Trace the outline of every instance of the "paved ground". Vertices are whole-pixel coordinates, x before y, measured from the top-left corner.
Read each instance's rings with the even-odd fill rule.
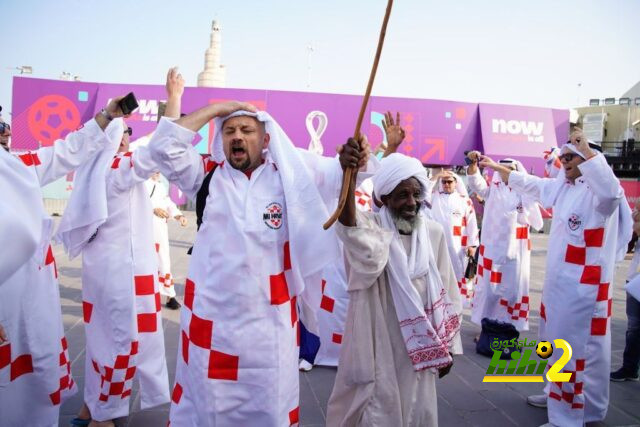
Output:
[[[536,426],[547,422],[546,411],[528,406],[525,402],[526,395],[539,393],[541,389],[539,384],[514,383],[510,384],[481,383],[490,359],[477,355],[474,350],[473,337],[480,329],[469,322],[469,314],[466,310],[462,331],[465,355],[456,357],[453,372],[438,383],[438,399],[440,426]],[[82,320],[79,261],[69,262],[61,247],[55,247],[61,290],[63,317],[73,363],[71,369],[82,391],[84,381],[84,330]],[[334,382],[335,368],[315,367],[311,372],[300,374],[300,386],[301,426],[324,426],[326,406]],[[640,383],[611,383],[611,399],[607,417],[602,426],[640,426]],[[195,232],[195,219],[193,213],[187,213],[191,222],[188,228],[181,228],[174,222],[170,225],[171,253],[179,297],[183,296],[183,287],[188,265],[188,257],[185,252],[190,245]],[[613,304],[612,337],[612,367],[617,369],[621,363],[626,325],[623,284],[628,260],[619,267],[616,276]],[[137,391],[134,387],[131,416],[127,419],[119,420],[119,426],[165,426],[168,418],[168,405],[141,412]],[[531,289],[532,307],[539,307],[546,254],[547,235],[534,235],[533,242],[532,284]],[[177,352],[179,323],[178,312],[163,309],[166,352],[171,384],[174,376]],[[62,406],[60,425],[67,425],[82,403],[82,393],[78,394]],[[532,311],[532,330],[521,336],[537,340],[537,321],[539,313],[537,309]]]

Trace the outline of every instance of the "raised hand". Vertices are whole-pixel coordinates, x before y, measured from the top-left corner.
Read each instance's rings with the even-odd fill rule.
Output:
[[[169,98],[176,97],[180,98],[183,95],[185,82],[182,76],[178,71],[178,67],[170,68],[168,72],[165,86],[167,94]]]
[[[570,136],[570,143],[582,154],[585,159],[588,159],[592,157],[596,154],[589,146],[587,138],[584,135],[582,129],[575,127],[573,131]]]
[[[395,122],[391,113],[387,112],[384,119],[382,123],[386,136],[388,147],[395,149],[401,144],[405,137],[405,130],[401,127],[400,122],[400,116],[399,112],[396,113],[396,117]]]
[[[245,102],[235,101],[229,101],[225,102],[216,104],[212,104],[215,109],[214,117],[224,117],[241,110],[255,113],[258,111],[256,107],[251,104]]]
[[[358,140],[349,137],[346,143],[338,147],[337,151],[339,155],[339,160],[343,170],[350,168],[359,168],[365,166],[368,160],[370,151],[370,146],[365,135],[361,134]]]

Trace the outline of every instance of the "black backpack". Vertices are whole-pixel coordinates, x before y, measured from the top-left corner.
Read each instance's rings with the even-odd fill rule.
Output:
[[[196,198],[196,218],[197,229],[198,231],[202,223],[203,216],[206,205],[206,201],[209,194],[209,185],[213,174],[219,164],[214,162],[213,167],[207,174],[204,179],[200,188],[197,193]],[[193,246],[188,249],[187,254],[192,255]]]
[[[480,336],[476,344],[476,352],[488,357],[492,357],[495,344],[491,346],[495,339],[499,344],[509,340],[508,346],[501,346],[494,350],[502,350],[501,359],[511,360],[510,353],[519,349],[517,342],[519,337],[519,333],[513,324],[502,322],[487,318],[483,318],[481,322],[482,328]]]

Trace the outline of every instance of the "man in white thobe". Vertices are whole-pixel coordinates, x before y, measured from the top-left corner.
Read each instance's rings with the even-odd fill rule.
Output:
[[[399,154],[392,154],[381,161],[381,166],[373,178],[375,196],[384,204],[378,213],[357,212],[352,197],[347,199],[347,205],[341,216],[337,231],[344,245],[350,298],[344,337],[335,385],[327,407],[327,426],[437,426],[436,372],[445,375],[452,365],[452,354],[462,353],[459,333],[461,310],[460,296],[448,253],[444,231],[440,225],[423,217],[420,211],[428,186],[426,172],[418,160]],[[353,179],[349,190],[352,195],[356,184]]]
[[[342,181],[338,159],[326,158],[296,149],[277,123],[266,112],[257,112],[252,105],[236,102],[209,105],[175,121],[161,120],[149,146],[162,174],[192,198],[198,193],[206,173],[215,164],[201,226],[197,234],[192,253],[181,316],[180,345],[170,415],[170,424],[182,426],[223,426],[232,425],[281,426],[299,423],[298,352],[298,316],[296,302],[302,295],[305,283],[316,284],[318,298],[323,267],[336,259],[336,249],[321,225],[328,217],[326,201],[334,199]],[[190,144],[196,131],[214,118],[216,131],[212,157],[203,159]],[[366,162],[366,157],[349,156],[353,148],[343,146],[340,161]],[[320,300],[308,301],[309,307],[319,307]]]
[[[160,295],[167,297],[166,307],[174,310],[180,308],[180,304],[176,299],[176,295],[173,277],[171,271],[171,265],[169,239],[168,227],[167,223],[169,218],[172,218],[179,222],[182,227],[187,226],[187,219],[170,198],[168,189],[161,177],[160,173],[154,173],[146,183],[153,210],[153,224],[155,247],[158,257],[158,277],[160,285]]]
[[[485,199],[484,215],[481,242],[479,247],[478,268],[474,294],[471,320],[480,326],[483,317],[512,324],[520,331],[529,330],[529,290],[531,243],[529,234],[531,226],[537,230],[542,228],[542,218],[538,203],[513,191],[502,180],[499,173],[494,173],[489,185],[480,173],[476,163],[479,153],[474,151],[468,154],[472,162],[467,170],[467,183],[470,189]],[[503,165],[524,174],[526,170],[521,163],[511,159],[500,160]]]
[[[0,149],[0,188],[5,202],[0,210],[9,215],[0,227],[0,237],[3,242],[11,242],[13,247],[4,254],[0,263],[0,325],[3,330],[0,345],[0,424],[11,426],[57,426],[60,404],[77,390],[71,374],[71,365],[61,315],[57,272],[50,242],[53,232],[53,221],[45,212],[41,197],[40,187],[58,179],[92,158],[108,143],[104,131],[108,123],[100,113],[96,118],[52,145],[14,157]],[[109,104],[106,111],[117,114],[117,99]]]
[[[469,306],[473,296],[473,282],[466,279],[465,274],[468,257],[473,257],[479,242],[477,221],[471,200],[464,184],[458,176],[451,171],[443,171],[433,177],[429,183],[428,194],[430,198],[431,210],[430,209],[431,218],[441,224],[444,229],[449,253],[464,306]]]
[[[532,406],[547,407],[549,425],[564,426],[581,426],[585,423],[601,421],[606,417],[609,396],[610,344],[610,322],[612,303],[612,291],[611,287],[616,259],[622,259],[631,236],[631,213],[620,184],[602,154],[593,150],[579,129],[572,133],[570,142],[562,147],[560,157],[563,168],[555,179],[536,177],[517,172],[498,164],[487,157],[481,157],[480,165],[499,171],[502,179],[516,192],[540,201],[544,208],[554,208],[549,243],[545,279],[540,310],[540,339],[552,342],[556,339],[565,339],[572,346],[572,358],[561,371],[571,373],[570,382],[546,383],[544,395],[529,396],[528,401]],[[560,358],[562,351],[554,351],[549,361],[548,367]]]

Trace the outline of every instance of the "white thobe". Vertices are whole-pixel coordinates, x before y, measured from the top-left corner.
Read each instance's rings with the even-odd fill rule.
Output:
[[[389,257],[389,241],[375,214],[358,212],[356,227],[347,227],[337,224],[337,232],[344,244],[350,298],[345,330],[336,379],[327,410],[327,426],[437,426],[436,375],[430,370],[415,372],[402,335],[391,292],[386,267]],[[443,284],[452,303],[459,314],[462,310],[456,278],[449,259],[445,233],[440,225],[432,221],[424,219]],[[419,293],[423,303],[426,304],[426,280],[422,277],[411,281]],[[459,332],[451,343],[450,351],[454,354],[462,354],[462,347]],[[403,239],[406,248],[411,240]]]
[[[5,185],[12,185],[10,169],[20,168],[29,175],[31,189],[20,196],[32,199],[25,216],[37,215],[41,222],[41,230],[35,251],[26,263],[0,284],[0,322],[8,334],[9,342],[0,346],[0,423],[9,426],[57,426],[60,403],[76,392],[76,386],[71,375],[71,365],[61,316],[59,290],[56,267],[50,243],[53,231],[53,221],[46,213],[39,194],[36,200],[29,193],[63,176],[78,167],[108,143],[105,134],[92,119],[79,130],[68,134],[64,141],[58,140],[51,146],[17,156],[21,161],[9,158],[1,163],[0,178]],[[11,205],[21,206],[21,201],[17,198]],[[3,192],[3,197],[11,197],[11,193]]]
[[[506,191],[504,182],[495,179],[489,186],[480,172],[468,176],[467,183],[470,189],[485,199],[483,231],[479,248],[478,265],[471,320],[480,326],[483,317],[513,324],[521,332],[529,329],[529,293],[531,240],[529,234],[533,216],[534,228],[541,228],[541,217],[534,212],[528,212],[529,209],[539,209],[538,204],[523,204],[522,197],[511,191]],[[494,200],[500,196],[500,201]]]
[[[158,257],[158,277],[160,285],[160,294],[169,297],[175,297],[176,295],[173,278],[171,271],[169,236],[167,223],[168,219],[159,217],[152,212],[155,247]],[[160,208],[167,212],[170,218],[174,218],[183,214],[170,198],[167,186],[163,182],[151,179],[146,181],[146,187],[150,197],[152,209]]]
[[[561,372],[572,372],[571,382],[547,383],[545,391],[548,395],[548,416],[551,423],[561,426],[581,426],[585,423],[603,420],[607,411],[609,395],[610,351],[610,322],[612,303],[612,285],[616,252],[618,206],[626,201],[619,182],[601,154],[578,165],[583,175],[572,184],[568,181],[563,184],[553,206],[553,213],[540,315],[540,339],[551,341],[560,338],[566,340],[572,346],[573,356]],[[555,179],[547,179],[511,172],[508,184],[513,190],[542,201],[553,186]],[[549,361],[549,367],[560,357],[562,351],[555,351]]]
[[[170,416],[170,424],[181,426],[282,426],[295,424],[299,421],[298,346],[299,328],[296,301],[303,286],[294,275],[296,254],[289,251],[288,208],[278,167],[267,152],[264,163],[248,175],[231,167],[225,162],[218,165],[212,176],[202,224],[195,239],[185,290],[184,306],[181,311],[181,334]],[[202,158],[192,147],[193,132],[167,121],[160,124],[172,134],[164,136],[159,127],[149,145],[163,175],[176,184],[189,197],[194,198],[212,161]],[[334,199],[340,185],[342,173],[337,159],[324,158],[300,151],[324,200]],[[305,283],[320,283],[319,271],[316,278],[303,277]]]
[[[435,190],[432,196],[431,203],[431,215],[433,219],[442,225],[445,231],[448,249],[458,285],[465,306],[469,306],[473,295],[473,283],[465,278],[465,272],[467,261],[467,247],[477,247],[479,243],[477,222],[471,199],[466,196],[455,191],[449,194]]]
[[[83,247],[83,311],[86,335],[85,402],[95,420],[104,421],[128,415],[133,380],[139,381],[142,410],[169,402],[169,384],[165,357],[160,298],[157,276],[157,256],[155,252],[152,223],[149,213],[153,209],[144,182],[156,169],[146,147],[140,147],[135,152],[117,153],[106,177],[108,218],[99,228],[96,235]]]

